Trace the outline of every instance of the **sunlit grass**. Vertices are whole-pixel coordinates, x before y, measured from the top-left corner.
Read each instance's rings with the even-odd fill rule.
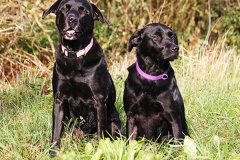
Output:
[[[240,118],[240,93],[239,72],[240,58],[236,53],[234,48],[227,48],[220,44],[221,40],[216,45],[210,46],[201,46],[199,50],[193,51],[186,50],[182,47],[179,59],[171,63],[175,70],[177,81],[185,103],[186,116],[192,140],[187,140],[183,148],[181,146],[177,151],[172,144],[157,144],[153,142],[144,140],[136,142],[129,142],[124,136],[116,141],[111,142],[106,139],[99,142],[93,139],[87,140],[84,137],[77,140],[72,139],[71,131],[65,132],[62,141],[62,147],[59,153],[60,159],[93,159],[132,159],[131,157],[138,159],[184,159],[188,158],[205,159],[239,159],[240,137],[239,116]],[[1,121],[0,144],[0,156],[4,159],[49,159],[48,150],[50,149],[52,100],[53,101],[51,90],[49,94],[42,94],[41,87],[47,84],[50,86],[50,82],[43,78],[39,78],[32,73],[27,72],[23,74],[14,85],[6,82],[1,84],[1,97],[0,102],[1,108],[0,123]],[[125,126],[126,117],[123,108],[122,100],[124,81],[127,75],[127,67],[136,60],[134,51],[126,56],[119,62],[114,62],[108,67],[114,80],[117,91],[117,100],[116,105],[120,113],[122,120]]]

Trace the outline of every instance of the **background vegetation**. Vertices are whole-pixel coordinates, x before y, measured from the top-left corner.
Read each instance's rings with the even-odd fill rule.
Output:
[[[122,104],[123,83],[127,74],[126,68],[135,60],[134,50],[131,54],[127,52],[127,42],[133,32],[151,22],[158,22],[166,24],[171,27],[177,32],[180,46],[180,58],[171,64],[175,69],[179,87],[185,102],[187,120],[190,130],[192,140],[187,138],[183,146],[177,151],[172,144],[157,144],[153,142],[144,140],[140,141],[134,141],[128,144],[125,138],[112,142],[106,139],[99,142],[94,140],[88,141],[84,138],[78,139],[71,138],[71,130],[65,133],[62,142],[62,148],[57,159],[170,159],[240,159],[240,129],[239,125],[240,109],[240,85],[239,81],[240,71],[240,52],[239,19],[240,2],[235,0],[219,0],[215,1],[193,0],[165,0],[161,1],[147,0],[104,0],[100,1],[93,1],[110,21],[112,25],[108,27],[96,21],[95,35],[104,50],[108,60],[109,68],[114,80],[117,90],[117,100],[116,105],[121,115],[122,122],[126,119]],[[0,110],[0,122],[1,126],[0,135],[0,159],[49,159],[48,152],[50,147],[52,98],[51,85],[51,75],[54,59],[53,54],[58,41],[58,36],[55,25],[54,14],[49,15],[46,19],[41,20],[42,12],[49,7],[55,1],[27,0],[2,0],[0,7]]]
[[[177,33],[180,44],[187,49],[195,50],[202,44],[210,44],[218,39],[219,36],[226,34],[223,43],[229,46],[236,46],[238,54],[240,53],[240,27],[239,23],[240,19],[240,2],[235,0],[218,0],[214,1],[196,0],[165,0],[161,1],[147,0],[106,0],[98,1],[93,1],[101,9],[103,13],[111,22],[110,28],[96,21],[95,35],[105,51],[106,55],[111,61],[120,60],[122,55],[127,54],[127,43],[129,38],[134,31],[152,22],[158,22],[166,24],[174,29]],[[50,6],[55,1],[27,0],[2,0],[0,8],[1,12],[0,29],[0,60],[1,64],[0,69],[2,73],[0,76],[9,80],[17,75],[20,70],[37,70],[40,76],[50,75],[53,59],[53,54],[58,41],[58,36],[55,25],[54,14],[49,15],[46,19],[42,20],[42,12]]]

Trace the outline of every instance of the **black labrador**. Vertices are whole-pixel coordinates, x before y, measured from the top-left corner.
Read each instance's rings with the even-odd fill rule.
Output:
[[[52,82],[54,96],[53,115],[52,138],[52,143],[55,143],[50,153],[54,157],[56,154],[55,149],[60,148],[60,138],[65,124],[76,122],[76,127],[81,130],[81,132],[92,134],[97,133],[99,139],[110,134],[111,137],[116,138],[122,131],[122,124],[120,120],[119,115],[115,107],[115,103],[116,95],[113,81],[108,71],[103,51],[97,41],[93,36],[94,20],[99,20],[105,24],[110,25],[109,21],[106,19],[95,5],[85,0],[58,0],[48,9],[43,12],[43,19],[50,13],[56,13],[56,25],[59,32],[60,39],[60,43],[56,50]]]
[[[124,97],[123,99],[124,103],[124,107],[127,117],[127,136],[130,139],[138,139],[142,137],[159,142],[169,139],[173,137],[177,140],[183,140],[186,134],[188,136],[188,129],[185,117],[183,100],[176,82],[176,79],[174,75],[174,71],[169,62],[178,58],[179,50],[176,33],[171,29],[165,25],[157,23],[146,25],[145,27],[134,32],[129,41],[129,45],[128,50],[131,51],[133,47],[136,47],[137,61],[128,68],[129,74],[125,82]]]

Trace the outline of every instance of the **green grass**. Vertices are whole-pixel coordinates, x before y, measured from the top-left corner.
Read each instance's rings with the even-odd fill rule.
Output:
[[[13,87],[6,87],[7,89],[2,92],[1,107],[0,124],[1,122],[0,143],[0,157],[4,159],[42,159],[42,157],[46,157],[46,155],[50,146],[50,140],[51,112],[51,106],[52,96],[41,96],[39,91],[28,84],[20,84],[19,86]]]
[[[171,26],[177,31],[179,42],[188,49],[181,47],[181,52],[179,60],[173,62],[172,65],[175,71],[179,87],[185,103],[186,116],[192,139],[186,138],[183,146],[177,149],[170,144],[158,144],[145,140],[128,142],[124,137],[113,142],[106,139],[99,142],[93,139],[87,140],[83,137],[77,140],[72,139],[71,130],[64,133],[58,159],[107,159],[128,159],[200,159],[229,160],[240,159],[240,86],[239,82],[240,72],[240,63],[239,48],[227,48],[224,44],[233,44],[229,46],[238,45],[237,37],[239,37],[237,30],[239,7],[232,1],[225,9],[225,1],[219,2],[220,10],[212,1],[210,6],[207,1],[200,4],[194,3],[198,1],[170,1],[147,3],[143,1],[104,1],[95,1],[106,17],[110,20],[112,25],[108,28],[96,21],[95,35],[107,55],[109,67],[117,89],[117,100],[116,105],[121,115],[121,119],[125,125],[126,117],[123,109],[122,100],[124,81],[127,75],[126,67],[135,61],[135,53],[127,54],[127,41],[135,30],[151,22],[160,22]],[[1,11],[0,64],[0,122],[1,126],[0,133],[0,159],[50,159],[48,153],[51,146],[50,142],[52,119],[51,115],[53,99],[51,91],[51,72],[53,64],[53,55],[58,37],[54,21],[55,16],[51,14],[45,19],[41,20],[42,12],[52,4],[53,0],[46,2],[27,0],[20,1],[12,0],[4,0],[0,6]],[[213,15],[219,10],[223,12],[222,16]],[[206,30],[210,33],[210,38],[205,35]],[[200,19],[199,24],[195,23],[194,19]],[[172,5],[180,9],[173,10]],[[225,37],[220,37],[226,30]],[[153,11],[154,15],[150,14],[149,9]],[[127,6],[128,10],[121,9]],[[200,28],[204,29],[203,35]],[[212,7],[209,13],[208,7]],[[211,24],[207,21],[211,18]]]
[[[192,139],[189,138],[185,139],[184,145],[177,149],[172,144],[157,144],[153,142],[145,140],[128,142],[128,140],[124,137],[112,142],[107,139],[102,140],[99,142],[93,139],[87,140],[84,137],[76,140],[72,139],[71,130],[65,132],[63,137],[58,159],[107,159],[105,160],[120,159],[126,160],[137,159],[213,159],[217,160],[234,159],[240,159],[240,117],[240,85],[239,80],[240,56],[235,54],[235,49],[227,48],[218,43],[212,46],[200,46],[199,50],[193,51],[185,50],[182,46],[180,58],[172,63],[172,65],[175,71],[179,87],[185,102],[186,116]],[[0,135],[0,159],[50,159],[48,153],[50,147],[51,127],[52,120],[51,116],[53,99],[51,94],[42,94],[41,90],[45,84],[51,85],[49,81],[52,77],[41,78],[35,77],[33,73],[23,73],[14,86],[1,80],[0,115],[1,130]],[[134,53],[130,53],[129,56],[123,57],[120,63],[114,62],[109,68],[115,82],[117,93],[117,100],[116,105],[121,115],[121,118],[125,126],[126,117],[123,109],[122,100],[123,88],[124,80],[127,74],[126,67],[134,61]]]

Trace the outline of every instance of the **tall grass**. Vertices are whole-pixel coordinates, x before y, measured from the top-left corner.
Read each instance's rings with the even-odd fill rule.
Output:
[[[240,84],[239,80],[240,74],[239,70],[240,64],[239,57],[236,53],[236,49],[224,48],[223,43],[223,39],[219,39],[214,45],[208,46],[203,46],[194,54],[186,54],[187,51],[183,51],[182,62],[181,68],[179,68],[179,72],[182,68],[182,73],[186,73],[182,76],[179,75],[179,84],[184,96],[184,99],[187,106],[186,112],[189,114],[188,119],[191,120],[190,127],[192,124],[192,128],[196,135],[207,150],[214,150],[216,151],[214,159],[227,159],[231,155],[239,154],[238,148],[240,147],[238,143],[240,136],[239,118],[240,112],[240,90],[239,92]],[[235,137],[235,141],[231,141],[233,137]],[[217,136],[217,142],[215,141]],[[225,155],[229,154],[229,156]]]

